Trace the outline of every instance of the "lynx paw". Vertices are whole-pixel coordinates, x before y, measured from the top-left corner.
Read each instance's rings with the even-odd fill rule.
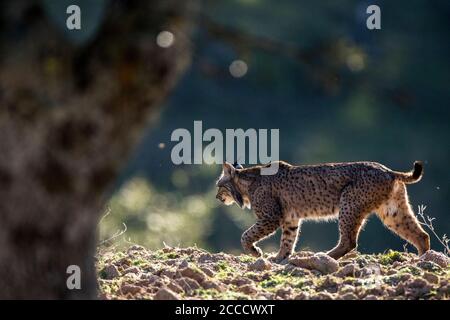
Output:
[[[288,261],[288,256],[281,255],[277,254],[278,255],[273,255],[268,258],[270,262],[278,264],[286,264]]]
[[[263,256],[263,252],[262,251],[259,247],[253,246],[252,246],[249,251],[250,254],[255,257],[259,257],[258,258]]]

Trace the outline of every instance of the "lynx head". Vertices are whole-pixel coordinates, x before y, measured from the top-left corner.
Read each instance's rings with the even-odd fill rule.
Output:
[[[243,169],[242,165],[236,164],[234,166],[227,162],[223,163],[223,169],[222,173],[217,182],[216,185],[219,188],[216,197],[217,199],[226,205],[231,205],[235,201],[242,209],[244,206],[244,202],[243,198],[241,194],[237,189],[234,183],[234,180],[239,170]]]

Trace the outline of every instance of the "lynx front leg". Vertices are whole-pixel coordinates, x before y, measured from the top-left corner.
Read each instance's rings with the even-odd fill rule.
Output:
[[[284,221],[281,227],[282,228],[282,232],[280,244],[280,248],[278,254],[273,259],[274,262],[279,263],[289,257],[292,253],[295,248],[296,241],[299,233],[300,221],[299,219],[295,219],[288,221]]]
[[[241,238],[241,243],[244,250],[250,254],[254,256],[258,257],[262,256],[262,250],[258,247],[254,244],[273,234],[277,229],[279,225],[278,221],[270,220],[258,220],[256,223],[244,232]]]

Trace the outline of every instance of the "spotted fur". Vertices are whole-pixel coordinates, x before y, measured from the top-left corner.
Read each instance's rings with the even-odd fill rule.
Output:
[[[422,163],[415,162],[413,171],[405,173],[393,171],[378,163],[372,162],[333,163],[326,164],[294,166],[280,160],[278,172],[274,175],[260,175],[261,165],[238,170],[227,162],[223,166],[223,171],[217,183],[219,189],[216,198],[229,205],[235,202],[241,207],[252,208],[257,219],[256,223],[243,233],[240,241],[245,251],[255,256],[261,256],[262,252],[255,244],[273,234],[278,228],[282,229],[280,248],[274,260],[279,262],[289,257],[295,247],[302,221],[306,219],[327,219],[338,218],[340,236],[338,244],[327,254],[337,259],[356,248],[359,231],[369,215],[374,211],[388,228],[415,246],[421,255],[430,248],[429,236],[419,224],[410,206],[405,184],[415,183],[421,179],[423,171]]]

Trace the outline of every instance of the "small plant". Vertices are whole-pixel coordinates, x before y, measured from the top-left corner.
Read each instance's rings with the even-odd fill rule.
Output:
[[[389,265],[397,261],[400,262],[404,261],[404,259],[401,254],[401,253],[397,251],[389,250],[388,252],[380,257],[380,263],[384,265]]]
[[[447,256],[450,255],[450,240],[445,233],[442,237],[438,236],[434,229],[433,222],[435,218],[424,214],[425,209],[428,208],[423,204],[418,206],[418,211],[419,223],[427,227],[438,240],[441,243],[444,248],[444,252]]]

